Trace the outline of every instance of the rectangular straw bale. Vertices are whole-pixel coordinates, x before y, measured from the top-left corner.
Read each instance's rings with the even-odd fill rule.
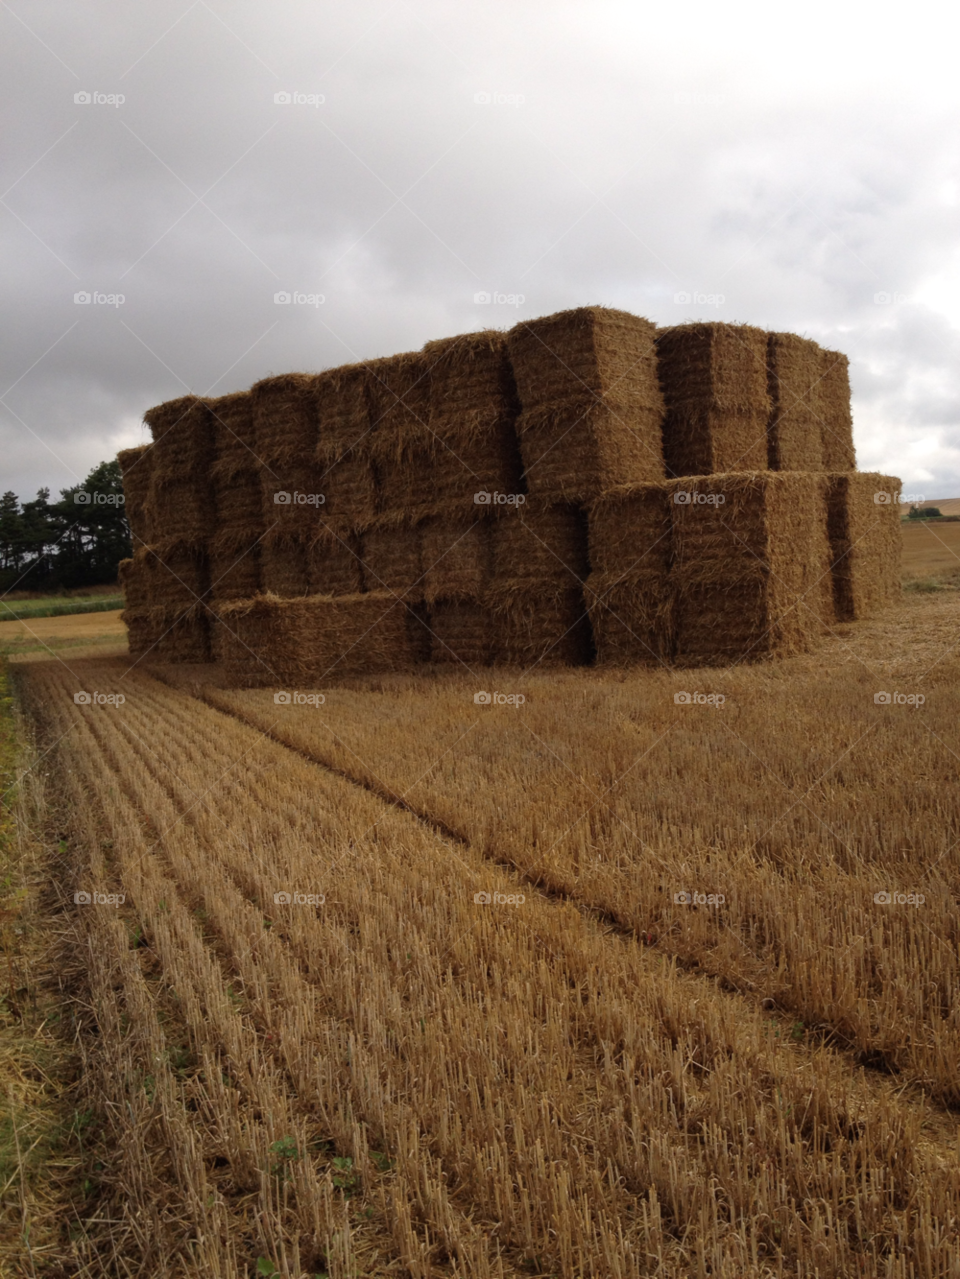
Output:
[[[586,307],[518,324],[508,335],[508,347],[522,409],[517,428],[529,492],[555,500],[588,501],[617,484],[664,479],[662,446],[663,396],[658,382],[654,326],[645,319],[607,308]]]
[[[215,473],[213,489],[216,529],[218,534],[224,531],[249,533],[254,540],[264,529],[262,504],[261,479],[259,471],[245,468],[236,470],[227,478],[223,478],[223,472]]]
[[[378,463],[387,467],[404,462],[427,444],[431,437],[428,427],[430,404],[430,359],[420,351],[402,353],[388,358],[370,362],[367,367],[371,418],[370,455]]]
[[[210,630],[205,610],[196,608],[186,610],[166,607],[160,605],[143,610],[125,610],[122,616],[128,630],[128,647],[132,657],[161,662],[182,663],[208,663],[211,659]]]
[[[584,592],[596,648],[596,663],[616,666],[665,664],[673,658],[675,631],[674,603],[671,583],[667,573],[639,569],[628,573],[610,572],[593,572],[585,583]]]
[[[503,580],[495,582],[487,594],[486,602],[491,611],[493,624],[492,663],[525,666],[581,665],[593,660],[593,641],[582,589],[571,588],[543,583],[538,585],[527,580]]]
[[[430,609],[429,624],[431,639],[429,658],[431,662],[442,664],[459,664],[471,669],[489,664],[494,651],[494,616],[487,604],[480,599],[456,598],[434,600]]]
[[[410,451],[402,459],[382,460],[377,463],[376,468],[379,513],[381,517],[419,521],[437,514],[444,505],[436,481],[436,452],[426,442]]]
[[[449,615],[451,628],[458,625],[457,618],[461,616],[451,605],[457,600],[472,604],[480,600],[491,581],[493,570],[493,531],[496,521],[480,514],[481,508],[475,508],[477,514],[464,518],[454,515],[441,515],[423,523],[422,530],[423,589],[425,598],[430,605],[442,600]]]
[[[118,567],[118,580],[123,592],[125,608],[137,612],[150,607],[154,604],[151,587],[152,581],[148,565],[145,561],[150,554],[147,548],[137,548],[133,557],[122,560]]]
[[[249,599],[241,599],[216,606],[211,641],[213,659],[223,666],[226,679],[238,687],[252,687],[283,683],[303,676],[299,650],[302,637],[296,624],[300,600],[283,600],[271,595],[262,595]]]
[[[824,476],[832,569],[834,611],[837,620],[848,621],[871,616],[898,601],[901,593],[902,530],[897,497],[902,486],[899,478],[873,473],[839,472]]]
[[[424,593],[421,530],[417,524],[395,523],[376,523],[364,533],[362,540],[362,560],[363,590],[389,592],[401,595],[411,602],[422,598]]]
[[[270,465],[313,458],[318,439],[317,397],[318,374],[289,373],[262,379],[251,388],[255,450],[262,463]]]
[[[664,457],[668,476],[688,476],[765,470],[768,466],[767,429],[772,409],[767,384],[767,333],[751,326],[716,323],[695,323],[662,329],[657,338],[659,373],[666,406],[663,434]]]
[[[830,559],[821,476],[814,474],[762,472],[707,476],[677,481],[667,487],[687,500],[672,503],[673,531],[672,585],[675,593],[676,661],[682,665],[733,663],[772,655],[806,651],[815,645],[830,617]]]
[[[507,508],[493,525],[494,571],[495,580],[525,580],[535,584],[548,584],[552,587],[579,588],[589,572],[587,512],[571,504],[542,502],[531,496],[525,504]]]
[[[822,433],[820,414],[820,382],[822,374],[822,350],[816,343],[791,333],[768,333],[767,378],[771,407],[767,440],[769,469],[781,471],[823,471]]]
[[[375,468],[367,457],[358,453],[318,464],[317,482],[326,498],[323,508],[324,518],[345,528],[364,529],[375,520],[378,505]]]
[[[260,544],[261,586],[263,591],[281,598],[302,597],[311,593],[309,570],[308,541],[302,535],[282,529],[274,529],[265,534]]]
[[[593,503],[588,512],[589,538],[589,562],[592,570],[616,577],[626,577],[639,573],[665,576],[669,571],[672,552],[672,536],[671,493],[665,483],[624,486],[611,490]]]
[[[152,542],[168,538],[184,538],[199,542],[211,536],[216,529],[216,518],[214,494],[210,482],[209,473],[185,473],[181,476],[173,477],[155,475],[151,505],[151,530]]]
[[[478,494],[498,494],[514,495],[526,492],[520,446],[512,422],[502,419],[492,423],[487,430],[457,441],[451,431],[446,439],[435,439],[432,463],[432,477],[435,496],[438,502],[447,507],[459,506],[467,512]]]
[[[207,400],[213,426],[214,453],[217,463],[244,470],[255,470],[259,468],[253,411],[254,395],[249,391],[241,391]]]
[[[326,495],[323,489],[323,472],[314,459],[312,450],[301,459],[275,460],[265,466],[259,475],[261,498],[261,518],[263,527],[285,535],[295,535],[309,539],[314,535],[325,513]]]
[[[210,556],[210,600],[215,601],[239,599],[251,597],[260,591],[262,583],[259,543],[250,544],[247,539],[241,540],[227,533],[218,535],[211,545]]]
[[[158,484],[191,477],[206,478],[214,458],[214,423],[207,400],[191,394],[148,409],[144,415],[144,421],[150,428],[155,447],[154,474]]]
[[[818,411],[821,423],[823,468],[827,472],[854,471],[856,466],[853,437],[848,357],[836,351],[822,350],[821,355],[821,376],[819,384]]]
[[[124,510],[131,529],[134,547],[149,544],[153,535],[152,502],[153,472],[154,459],[152,445],[144,445],[134,448],[120,451],[117,456],[121,472],[125,499]]]
[[[372,371],[380,361],[348,365],[328,370],[318,376],[315,387],[318,429],[317,458],[326,466],[332,461],[353,456],[369,456],[372,442],[373,421],[372,412],[372,386],[374,375]]]
[[[486,435],[494,424],[501,421],[512,422],[519,414],[519,401],[505,334],[496,330],[487,330],[429,342],[422,348],[429,365],[429,401],[428,424],[436,435],[462,444],[474,435]]]
[[[362,562],[362,540],[357,533],[340,528],[329,521],[321,525],[308,547],[307,558],[310,594],[336,596],[357,594],[364,590]]]
[[[145,584],[149,592],[152,605],[173,608],[189,608],[205,598],[209,590],[209,566],[206,544],[179,538],[169,538],[143,549],[135,558],[136,567],[142,571]]]

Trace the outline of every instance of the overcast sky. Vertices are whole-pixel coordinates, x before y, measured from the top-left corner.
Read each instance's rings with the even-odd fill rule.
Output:
[[[140,418],[146,407],[187,392],[226,394],[274,371],[309,370],[420,347],[426,340],[594,302],[623,308],[665,324],[703,317],[797,331],[851,356],[858,467],[900,475],[905,494],[960,496],[960,128],[954,46],[943,3],[892,7],[838,3],[539,3],[535,0],[335,4],[157,0],[141,5],[0,0],[6,113],[3,195],[4,333],[0,349],[2,486],[29,498],[43,484],[56,493],[118,450],[147,438]]]

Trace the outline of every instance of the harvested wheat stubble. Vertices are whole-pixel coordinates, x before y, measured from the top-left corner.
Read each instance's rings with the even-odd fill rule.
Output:
[[[362,571],[363,589],[370,592],[383,591],[401,595],[411,603],[423,598],[423,563],[420,526],[413,524],[390,522],[376,524],[364,533],[362,541]]]
[[[818,412],[821,421],[823,470],[830,472],[853,471],[856,466],[853,438],[848,356],[838,352],[823,349],[821,353],[821,378],[819,383]]]
[[[208,400],[209,409],[213,424],[214,453],[218,463],[249,470],[258,470],[259,458],[256,449],[256,440],[254,416],[254,396],[249,390],[230,394]]]
[[[326,465],[331,461],[351,456],[368,456],[370,447],[372,426],[371,405],[371,363],[359,363],[327,370],[317,377],[315,387],[315,398],[317,417],[317,459]]]
[[[822,477],[817,474],[762,472],[698,477],[691,500],[672,504],[673,536],[672,588],[675,593],[677,662],[690,665],[754,660],[770,655],[809,651],[833,616],[830,556]],[[668,483],[668,492],[687,495],[689,479]]]
[[[471,668],[489,664],[494,651],[494,632],[496,623],[492,611],[482,600],[458,596],[453,598],[435,600],[431,606],[429,616],[430,644],[429,661],[440,664],[456,663]]]
[[[493,523],[494,567],[495,580],[524,580],[534,584],[575,588],[582,584],[589,572],[587,513],[572,504],[542,502],[532,496],[524,505],[508,509]]]
[[[484,602],[490,610],[493,622],[493,647],[490,660],[495,663],[526,666],[582,665],[594,659],[594,645],[582,588],[528,579],[502,579],[498,577],[486,595]]]
[[[771,410],[767,381],[767,332],[750,326],[719,323],[696,323],[663,329],[657,336],[659,372],[666,408],[663,432],[663,451],[668,476],[693,476],[767,469],[768,462],[767,431]]]
[[[360,675],[411,670],[422,657],[423,627],[417,616],[393,595],[386,592],[337,597],[314,596],[293,600],[264,595],[252,600],[231,602],[218,609],[219,626],[216,647],[229,679],[240,686],[262,686],[277,682],[310,681],[335,682]]]
[[[469,602],[478,602],[491,581],[493,570],[493,540],[496,521],[488,516],[486,507],[474,507],[474,513],[465,517],[456,511],[427,520],[422,526],[422,558],[424,577],[424,597],[428,603],[460,599]]]
[[[206,663],[212,660],[208,617],[205,608],[199,605],[187,609],[167,607],[161,604],[145,609],[125,609],[122,618],[128,629],[129,650],[132,657],[173,662]]]
[[[303,534],[282,528],[277,528],[266,532],[260,544],[261,588],[266,593],[284,598],[305,596],[311,593],[308,550],[309,543]]]
[[[122,475],[125,500],[124,510],[130,526],[135,547],[149,544],[154,534],[151,506],[152,499],[153,446],[143,445],[136,448],[120,451],[117,456]]]
[[[328,521],[322,524],[307,548],[307,561],[311,595],[354,595],[364,590],[362,562],[363,541],[359,535],[351,531],[345,531]]]
[[[374,522],[378,507],[378,500],[375,468],[367,457],[357,452],[331,461],[317,460],[316,481],[325,497],[322,510],[326,521],[331,521],[345,529],[364,530]]]
[[[317,445],[318,427],[316,390],[319,378],[317,374],[289,373],[260,380],[251,389],[255,451],[264,464],[273,465],[278,462],[312,459]]]
[[[671,495],[666,484],[623,486],[598,499],[589,511],[589,543],[591,572],[584,589],[596,645],[598,662],[617,665],[658,662],[671,658],[674,640],[674,614],[670,570],[672,558],[672,534]]]
[[[847,621],[868,617],[896,602],[901,593],[902,530],[896,496],[902,486],[899,478],[872,473],[841,472],[823,477],[827,508],[835,615],[838,620]],[[874,501],[879,494],[886,500]]]
[[[561,500],[588,501],[616,484],[664,479],[662,432],[664,401],[658,380],[654,325],[645,319],[607,308],[586,307],[519,324],[508,334],[508,345],[522,409],[517,428],[529,492]]]
[[[791,333],[768,333],[767,376],[771,410],[768,426],[768,466],[772,471],[823,471],[822,425],[820,415],[822,349],[814,342]]]

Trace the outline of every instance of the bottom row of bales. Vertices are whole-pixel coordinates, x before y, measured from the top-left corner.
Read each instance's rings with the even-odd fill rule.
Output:
[[[515,510],[498,519],[389,530],[362,548],[365,590],[346,593],[270,593],[224,600],[199,592],[177,604],[162,601],[143,583],[147,554],[162,559],[156,547],[123,565],[131,654],[160,661],[222,663],[226,679],[239,685],[328,680],[407,670],[424,663],[523,666],[601,664],[725,664],[810,650],[830,625],[872,615],[899,596],[901,536],[895,479],[874,474],[762,472],[717,475],[628,486],[608,492],[585,513],[572,505]]]

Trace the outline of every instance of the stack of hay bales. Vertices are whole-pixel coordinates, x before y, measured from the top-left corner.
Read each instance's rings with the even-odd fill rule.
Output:
[[[520,324],[508,334],[486,331],[428,343],[422,350],[309,375],[270,376],[247,391],[204,401],[191,395],[148,412],[154,445],[121,455],[136,553],[121,567],[133,651],[167,660],[203,661],[210,653],[208,617],[214,617],[213,653],[235,683],[316,682],[409,669],[424,662],[477,666],[603,663],[728,663],[803,651],[833,622],[864,617],[893,601],[899,590],[900,525],[892,478],[855,473],[846,358],[793,335],[728,324],[688,324],[663,330],[624,312],[589,306]]]
[[[216,525],[211,473],[215,452],[212,420],[208,401],[191,395],[157,406],[144,414],[153,438],[149,496],[145,509],[150,541],[137,549],[126,575],[125,586],[135,600],[151,599],[150,607],[127,607],[123,617],[130,631],[131,652],[167,660],[209,661],[209,630],[206,603],[210,585],[209,542]],[[127,495],[135,498],[135,487]]]

